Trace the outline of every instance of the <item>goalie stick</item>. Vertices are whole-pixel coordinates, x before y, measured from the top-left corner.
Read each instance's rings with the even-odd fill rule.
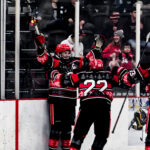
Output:
[[[143,141],[143,131],[144,133],[143,128],[142,126],[142,134],[140,138],[141,141]]]

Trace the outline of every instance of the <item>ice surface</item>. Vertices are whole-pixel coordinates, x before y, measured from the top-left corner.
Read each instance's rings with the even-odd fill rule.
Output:
[[[111,124],[110,135],[108,139],[108,141],[104,148],[104,150],[144,150],[144,143],[146,134],[143,131],[143,141],[139,140],[142,136],[142,131],[137,131],[132,129],[128,130],[129,123],[133,117],[133,115],[134,111],[128,108],[129,104],[128,103],[128,99],[127,99],[122,112],[116,128],[114,134],[112,134],[112,129],[113,127],[123,102],[124,98],[115,98],[112,103],[111,111]],[[90,148],[94,139],[93,128],[93,126],[92,126],[82,146],[81,150],[90,150]],[[145,127],[144,130],[145,132]]]

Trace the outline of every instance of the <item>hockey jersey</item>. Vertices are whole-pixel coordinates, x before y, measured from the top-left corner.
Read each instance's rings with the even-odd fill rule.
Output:
[[[42,54],[37,56],[37,60],[42,64],[49,70],[49,69],[52,70],[49,76],[49,99],[50,103],[65,103],[69,104],[70,103],[75,104],[76,98],[76,88],[74,87],[68,87],[70,86],[65,87],[65,88],[61,86],[61,82],[64,74],[67,73],[71,72],[76,73],[80,71],[81,70],[97,69],[98,70],[102,68],[103,68],[103,63],[101,60],[91,59],[90,60],[82,58],[71,57],[71,58],[67,60],[63,59],[59,59],[48,55],[47,51],[45,50]]]
[[[52,56],[48,54],[46,50],[43,50],[45,51],[41,54],[37,56],[37,58],[38,62],[42,64],[47,67],[52,68],[60,68],[64,70],[64,66],[67,72],[72,72],[76,71],[75,72],[82,69],[83,70],[87,70],[92,69],[101,70],[103,67],[103,61],[102,61],[99,59],[89,59],[82,57],[71,57],[69,61],[64,63],[61,59],[57,59]]]
[[[87,53],[86,58],[91,59],[102,59],[101,52],[100,50],[93,49],[91,50],[90,50],[88,54]]]
[[[110,71],[101,71],[95,72],[93,71],[89,72],[85,72],[85,71],[75,74],[71,74],[70,77],[71,82],[73,86],[78,86],[79,88],[79,94],[81,101],[81,103],[88,101],[93,101],[97,100],[98,101],[104,100],[108,103],[106,104],[111,104],[111,103],[113,99],[113,87],[116,87],[129,88],[134,86],[136,82],[137,82],[140,80],[145,80],[143,79],[147,76],[148,72],[147,70],[144,70],[140,67],[134,70],[128,71],[125,68],[121,67],[115,67]]]

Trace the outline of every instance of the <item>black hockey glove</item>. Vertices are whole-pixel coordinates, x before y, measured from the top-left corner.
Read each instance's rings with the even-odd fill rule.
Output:
[[[61,83],[62,87],[69,87],[67,86],[72,87],[73,86],[71,80],[71,75],[70,75],[72,72],[68,73],[64,73],[61,77]]]
[[[142,79],[138,71],[137,70],[136,68],[135,70],[133,70],[129,71],[129,74],[128,78],[129,82],[133,84],[138,82],[139,80],[143,80]]]

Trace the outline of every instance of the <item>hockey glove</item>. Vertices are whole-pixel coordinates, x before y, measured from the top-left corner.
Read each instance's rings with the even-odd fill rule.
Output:
[[[103,68],[103,61],[99,59],[90,59],[89,65],[91,70],[102,70]]]
[[[71,82],[71,73],[64,73],[61,77],[61,83],[62,87],[69,87],[67,86],[72,87],[73,86]]]
[[[41,55],[44,51],[46,49],[46,45],[45,38],[43,34],[39,34],[41,35],[35,35],[35,43],[38,49],[38,55]]]

